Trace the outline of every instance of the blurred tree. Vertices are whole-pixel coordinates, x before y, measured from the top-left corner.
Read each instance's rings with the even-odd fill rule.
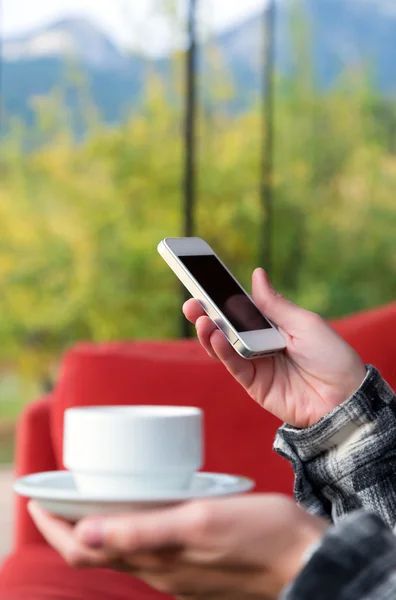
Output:
[[[107,128],[96,118],[89,119],[89,134],[76,145],[70,130],[70,112],[65,108],[63,90],[35,101],[36,127],[28,130],[15,122],[10,136],[2,141],[0,192],[0,357],[18,361],[26,374],[43,373],[67,346],[81,339],[93,340],[177,337],[179,328],[180,302],[179,283],[157,255],[156,245],[163,237],[181,234],[180,190],[183,168],[180,106],[169,97],[169,89],[160,77],[147,73],[145,93],[146,102],[142,110],[129,115],[121,127]],[[291,79],[274,82],[277,106],[274,128],[276,147],[273,176],[274,195],[273,280],[281,291],[308,308],[332,317],[388,302],[396,298],[396,215],[394,199],[396,192],[396,159],[390,133],[395,116],[389,106],[378,98],[365,79],[355,78],[350,86],[350,73],[333,89],[321,94],[302,85],[298,68]],[[261,234],[258,183],[260,170],[261,114],[259,105],[240,115],[228,112],[214,95],[210,119],[205,111],[199,114],[197,136],[200,142],[198,179],[197,232],[209,241],[244,284],[250,288],[250,272],[256,266],[257,242]],[[89,100],[84,91],[79,109],[90,114]],[[303,64],[308,81],[309,65]],[[208,77],[201,85],[211,85]]]

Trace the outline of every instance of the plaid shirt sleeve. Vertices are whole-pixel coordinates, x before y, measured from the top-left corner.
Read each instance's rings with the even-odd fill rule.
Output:
[[[345,515],[360,509],[376,513],[393,528],[396,522],[396,396],[374,367],[368,365],[366,378],[357,392],[348,400],[335,409],[310,428],[297,429],[285,424],[280,428],[274,444],[274,449],[292,463],[295,475],[294,493],[296,501],[310,512],[336,521]]]
[[[297,502],[313,513],[327,517],[335,522],[318,546],[314,550],[298,577],[282,596],[282,600],[390,600],[396,598],[396,538],[391,529],[396,525],[396,396],[374,367],[368,366],[365,380],[355,395],[311,427],[301,431],[285,424],[279,431],[275,443],[275,450],[292,462],[295,474],[295,497]]]

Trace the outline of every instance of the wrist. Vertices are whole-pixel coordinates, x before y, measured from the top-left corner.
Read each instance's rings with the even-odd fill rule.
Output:
[[[333,385],[333,389],[330,393],[327,403],[325,403],[313,414],[311,419],[305,427],[300,427],[306,429],[316,425],[321,419],[325,418],[340,406],[346,403],[354,397],[363,385],[368,375],[368,369],[356,353],[355,358],[349,365],[342,376],[340,375]]]
[[[340,403],[341,404],[345,402],[349,399],[356,394],[363,384],[368,374],[368,369],[358,355],[357,357],[356,366],[351,372],[350,377],[345,379],[344,393]]]
[[[289,547],[283,562],[281,575],[283,586],[287,588],[298,576],[315,551],[320,545],[324,536],[331,525],[323,519],[311,515],[302,510],[303,518],[297,520],[296,530],[294,534],[294,541]]]

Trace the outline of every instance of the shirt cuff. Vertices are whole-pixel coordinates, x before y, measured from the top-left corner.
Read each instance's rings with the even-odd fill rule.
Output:
[[[384,409],[390,409],[392,420],[396,420],[396,406],[393,401],[394,393],[381,376],[375,367],[368,365],[365,379],[354,395],[325,416],[315,424],[305,429],[298,429],[286,424],[279,429],[273,448],[290,460],[290,455],[295,455],[303,462],[311,460],[320,454],[336,446],[340,446],[351,439],[356,431],[369,424],[375,422]]]

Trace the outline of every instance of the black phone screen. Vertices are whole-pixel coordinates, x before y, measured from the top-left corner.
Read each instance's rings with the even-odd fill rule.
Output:
[[[192,256],[179,256],[180,260],[200,285],[238,332],[252,331],[271,328],[270,324],[260,312],[243,290],[214,255],[194,255]]]

